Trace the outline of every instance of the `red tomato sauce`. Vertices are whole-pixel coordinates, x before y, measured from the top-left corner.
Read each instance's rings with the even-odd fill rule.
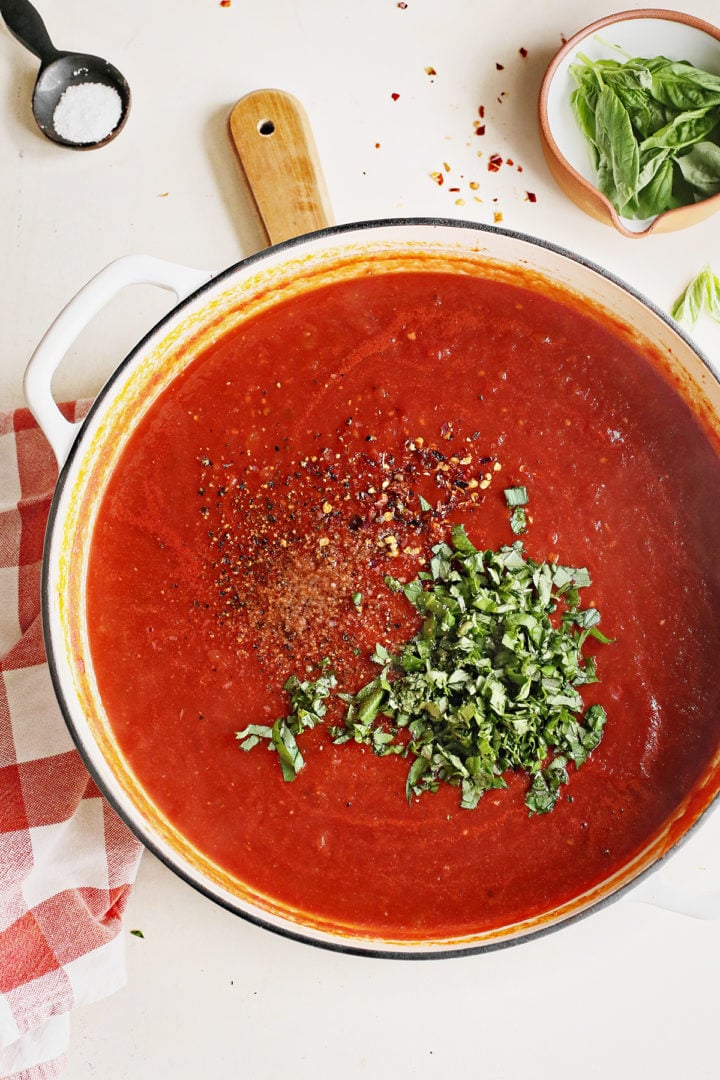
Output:
[[[88,583],[88,617],[96,678],[118,741],[145,789],[180,831],[210,858],[272,902],[344,930],[402,940],[470,935],[542,913],[596,885],[636,855],[687,795],[719,747],[720,576],[715,552],[720,531],[720,466],[717,446],[687,403],[624,332],[561,301],[516,285],[466,276],[428,272],[381,275],[325,287],[278,305],[212,345],[167,389],[133,434],[104,496],[94,531]],[[528,777],[511,775],[508,790],[487,793],[474,811],[460,809],[457,787],[406,802],[407,760],[376,757],[368,747],[332,744],[324,724],[299,738],[306,764],[293,783],[284,782],[276,756],[263,745],[243,753],[234,734],[251,723],[269,723],[289,710],[282,686],[291,673],[313,678],[328,657],[344,691],[354,692],[378,671],[369,659],[377,641],[396,648],[415,631],[417,615],[383,581],[387,574],[409,581],[456,521],[482,549],[513,542],[503,488],[521,484],[527,487],[531,520],[523,544],[528,556],[589,568],[593,584],[584,594],[602,613],[601,629],[616,643],[595,646],[600,683],[582,689],[586,703],[601,702],[609,713],[603,741],[570,782],[552,814],[530,817],[524,805]]]

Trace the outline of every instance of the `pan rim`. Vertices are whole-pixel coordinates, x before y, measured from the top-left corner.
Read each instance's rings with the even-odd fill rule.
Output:
[[[119,363],[92,402],[60,471],[49,511],[41,568],[41,617],[44,642],[52,684],[66,726],[86,768],[115,813],[150,852],[185,883],[226,910],[259,927],[298,942],[336,952],[379,959],[418,960],[456,958],[513,947],[572,925],[620,899],[660,868],[667,857],[679,849],[718,804],[718,794],[671,845],[631,879],[603,895],[590,900],[585,907],[534,928],[518,931],[504,938],[431,945],[394,943],[384,946],[381,941],[337,935],[296,924],[285,917],[281,925],[246,907],[241,900],[224,896],[186,870],[179,858],[173,859],[149,833],[143,822],[129,813],[105,783],[79,731],[65,689],[54,641],[50,599],[53,536],[57,530],[63,496],[78,455],[82,452],[85,434],[121,375],[146,348],[151,339],[178,318],[179,313],[234,276],[267,262],[272,256],[300,248],[312,241],[398,228],[446,229],[498,235],[550,252],[596,274],[629,295],[674,331],[705,367],[714,381],[720,385],[720,376],[714,371],[709,359],[678,323],[645,295],[592,260],[546,240],[504,228],[456,219],[437,217],[402,217],[376,219],[329,226],[282,242],[249,255],[211,277],[161,317]]]

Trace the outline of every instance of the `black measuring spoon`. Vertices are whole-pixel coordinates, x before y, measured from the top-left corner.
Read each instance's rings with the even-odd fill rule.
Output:
[[[89,149],[105,145],[118,135],[126,121],[130,106],[130,89],[123,75],[112,65],[102,58],[89,54],[57,50],[53,44],[41,17],[29,0],[0,0],[0,12],[8,28],[18,41],[40,59],[41,63],[32,98],[32,110],[40,130],[53,141],[77,149]]]

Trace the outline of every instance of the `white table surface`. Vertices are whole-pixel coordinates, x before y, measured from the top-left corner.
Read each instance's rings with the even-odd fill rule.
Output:
[[[337,221],[418,215],[447,216],[500,225],[552,241],[599,262],[667,309],[691,277],[710,260],[720,272],[720,216],[685,232],[631,241],[583,215],[556,189],[541,155],[535,120],[537,91],[546,65],[565,37],[610,10],[594,0],[408,0],[404,8],[394,0],[236,0],[225,8],[216,0],[46,0],[41,9],[57,46],[104,54],[124,72],[132,87],[134,108],[118,141],[97,152],[79,153],[54,146],[36,131],[28,106],[37,64],[0,25],[0,279],[2,286],[0,409],[22,404],[22,373],[32,349],[59,309],[91,275],[118,255],[139,252],[217,271],[262,247],[264,239],[227,138],[227,116],[235,100],[258,87],[277,86],[298,95],[310,115]],[[342,956],[276,937],[214,906],[145,853],[126,918],[128,981],[125,989],[75,1015],[68,1080],[148,1080],[163,1077],[446,1077],[454,1073],[482,1078],[717,1077],[719,925],[623,900],[557,933],[503,951],[435,962],[402,962]],[[166,309],[168,295],[137,285],[116,299],[76,343],[55,379],[58,398],[92,395],[127,350]],[[673,857],[666,871],[676,883],[700,889],[720,888],[720,815],[714,814]],[[695,335],[706,350],[720,357],[720,327],[702,324]],[[692,13],[717,22],[717,0],[693,0]],[[494,151],[522,166],[488,173],[486,160]],[[480,104],[486,107],[486,136],[473,135]],[[450,166],[441,187],[431,177]]]

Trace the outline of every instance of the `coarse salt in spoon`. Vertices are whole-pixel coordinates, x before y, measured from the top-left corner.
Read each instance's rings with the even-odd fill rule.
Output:
[[[130,108],[130,89],[124,77],[115,67],[102,58],[89,54],[61,51],[54,47],[40,15],[28,0],[0,0],[0,11],[11,33],[41,61],[32,99],[33,113],[40,129],[47,137],[60,144],[77,149],[90,149],[105,145],[117,136],[124,125]]]

